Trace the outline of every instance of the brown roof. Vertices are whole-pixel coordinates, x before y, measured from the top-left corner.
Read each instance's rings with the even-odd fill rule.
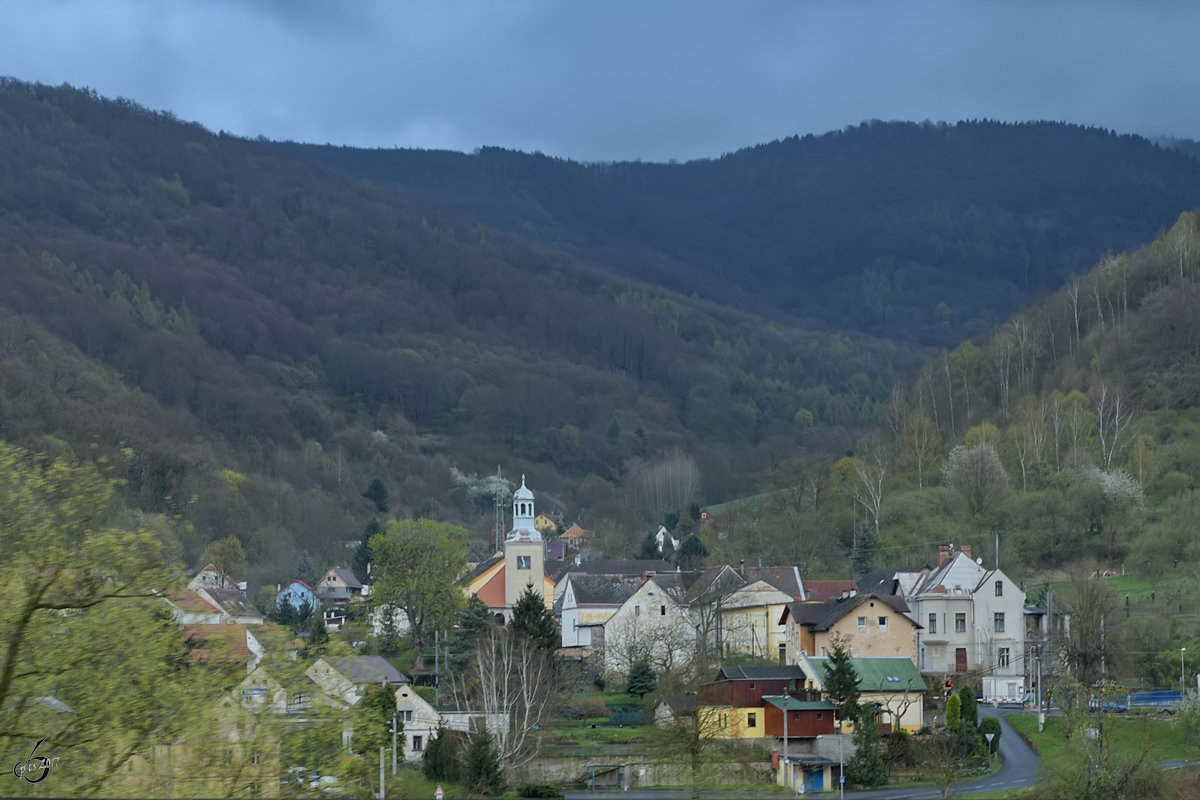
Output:
[[[235,663],[244,664],[248,662],[249,654],[246,625],[193,625],[185,628],[185,639],[188,649],[188,659],[201,663]]]
[[[560,539],[585,539],[591,537],[591,532],[581,528],[577,523],[573,523],[568,529],[561,534]]]
[[[185,612],[200,613],[221,613],[222,609],[212,604],[196,591],[188,590],[167,592],[167,597],[172,603]]]

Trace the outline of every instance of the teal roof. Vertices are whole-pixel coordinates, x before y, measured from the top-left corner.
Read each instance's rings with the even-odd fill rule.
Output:
[[[786,710],[817,710],[821,711],[830,710],[834,710],[835,706],[830,701],[800,701],[793,697],[781,696],[764,696],[763,701],[771,705],[783,709],[786,701]]]
[[[882,692],[909,689],[923,692],[926,687],[924,680],[911,659],[900,657],[885,657],[883,658],[852,658],[851,662],[859,678],[859,689],[863,692]],[[830,659],[809,657],[809,661],[820,676],[822,684],[824,684],[829,666]]]

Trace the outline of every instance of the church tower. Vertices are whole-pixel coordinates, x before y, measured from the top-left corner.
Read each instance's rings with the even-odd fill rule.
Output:
[[[523,474],[521,486],[513,495],[513,524],[504,541],[505,575],[505,604],[509,611],[528,586],[532,586],[545,597],[544,574],[544,562],[545,552],[543,539],[533,523],[535,518],[534,495],[525,485],[525,477]]]

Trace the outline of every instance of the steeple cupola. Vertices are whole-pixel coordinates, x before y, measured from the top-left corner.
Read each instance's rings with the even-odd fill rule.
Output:
[[[534,494],[526,487],[524,474],[522,477],[522,484],[515,492],[513,496],[513,526],[508,536],[509,540],[517,539],[540,540],[541,536],[534,524],[535,517]]]

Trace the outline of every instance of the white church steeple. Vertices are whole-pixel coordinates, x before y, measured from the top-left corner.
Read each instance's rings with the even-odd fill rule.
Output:
[[[525,476],[522,474],[522,483],[519,489],[513,494],[513,522],[512,529],[507,536],[508,540],[532,540],[541,541],[541,536],[534,524],[535,515],[534,502],[534,495],[525,484]]]

